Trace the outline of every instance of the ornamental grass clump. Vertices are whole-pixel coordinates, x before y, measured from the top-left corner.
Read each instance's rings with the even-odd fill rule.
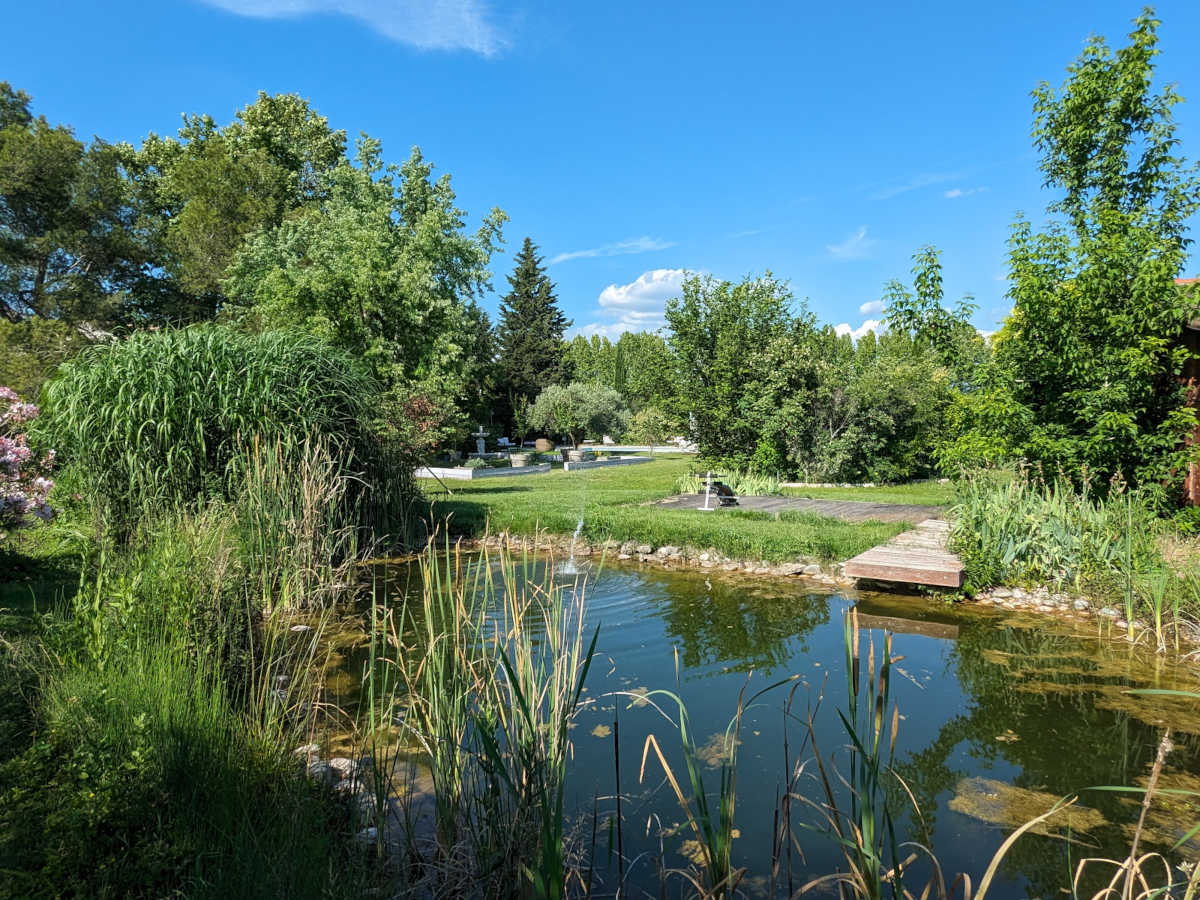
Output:
[[[242,448],[255,439],[277,440],[289,435],[314,435],[327,442],[348,471],[361,471],[374,452],[370,428],[372,401],[379,393],[373,379],[346,354],[311,336],[283,331],[248,334],[226,326],[204,325],[189,328],[137,333],[122,341],[92,346],[62,366],[45,391],[43,433],[77,469],[89,498],[115,533],[127,535],[138,518],[164,507],[176,507],[215,497],[230,498],[230,475],[237,469]]]

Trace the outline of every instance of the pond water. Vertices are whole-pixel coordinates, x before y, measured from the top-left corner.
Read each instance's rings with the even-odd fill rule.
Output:
[[[894,678],[892,690],[901,718],[894,765],[916,800],[922,816],[906,819],[904,837],[930,844],[948,877],[966,871],[976,886],[992,855],[1015,826],[1046,810],[1060,797],[1095,785],[1144,785],[1164,729],[1170,725],[1174,744],[1162,776],[1165,786],[1200,789],[1200,710],[1190,700],[1129,695],[1130,687],[1197,689],[1192,673],[1099,635],[1095,623],[1076,626],[975,607],[953,606],[931,598],[814,589],[798,581],[756,580],[691,570],[667,571],[654,567],[581,564],[582,578],[563,578],[569,589],[586,579],[586,628],[600,627],[598,648],[575,729],[567,795],[588,844],[594,809],[602,828],[591,857],[609,889],[617,880],[603,825],[615,807],[614,706],[618,706],[625,852],[630,887],[658,896],[660,853],[665,868],[685,866],[688,834],[676,828],[683,816],[654,759],[638,783],[644,742],[653,733],[682,779],[678,732],[658,710],[628,694],[663,688],[679,691],[700,744],[716,748],[740,696],[792,675],[800,676],[790,725],[783,715],[791,685],[766,693],[742,719],[734,864],[749,869],[742,887],[748,895],[765,894],[779,793],[786,778],[784,728],[793,760],[802,744],[807,707],[825,693],[814,720],[822,754],[845,768],[847,738],[836,711],[846,700],[843,616],[854,605],[879,646],[884,627],[893,632]],[[990,897],[1050,896],[1069,884],[1076,861],[1085,856],[1124,857],[1140,807],[1137,796],[1085,790],[1070,823],[1023,837],[1005,857]],[[842,859],[830,838],[798,827],[791,862],[794,886],[838,869]],[[1151,808],[1142,844],[1169,845],[1200,819],[1200,810],[1165,799]],[[416,567],[393,568],[391,603],[400,604],[419,587]],[[819,783],[806,776],[799,788],[818,801]],[[1192,839],[1182,857],[1200,858],[1200,839]],[[714,791],[720,772],[705,767],[706,784]],[[898,788],[893,799],[898,808],[910,805]],[[794,817],[815,823],[817,817],[794,810]]]

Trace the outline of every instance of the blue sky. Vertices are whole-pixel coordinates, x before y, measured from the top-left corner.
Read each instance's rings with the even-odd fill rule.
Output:
[[[656,326],[685,269],[734,279],[770,268],[825,321],[856,329],[877,316],[883,282],[908,277],[913,250],[929,242],[942,249],[948,299],[975,294],[980,329],[993,329],[1005,314],[1005,239],[1018,210],[1040,221],[1046,202],[1029,136],[1032,88],[1042,79],[1058,84],[1090,32],[1122,44],[1137,3],[1014,0],[994,4],[876,0],[856,4],[485,0],[204,0],[168,3],[49,1],[9,5],[0,77],[33,94],[37,112],[73,125],[80,135],[137,142],[150,131],[174,132],[183,112],[207,112],[223,123],[260,91],[301,93],[338,127],[381,138],[387,158],[400,162],[413,144],[452,178],[472,222],[494,205],[508,212],[507,252],[494,260],[495,286],[503,291],[515,248],[529,234],[544,252],[565,311],[586,334]],[[1159,76],[1195,99],[1176,109],[1185,154],[1200,156],[1200,3],[1172,0],[1156,6],[1162,20]]]

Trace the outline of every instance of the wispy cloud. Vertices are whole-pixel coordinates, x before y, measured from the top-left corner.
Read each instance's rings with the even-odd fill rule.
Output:
[[[861,338],[867,333],[873,331],[877,332],[881,330],[881,321],[873,319],[866,319],[858,328],[854,328],[848,323],[841,323],[835,326],[835,334],[840,335],[848,334],[856,341]]]
[[[864,225],[859,228],[845,240],[837,244],[827,245],[828,252],[834,259],[841,260],[859,259],[868,256],[871,250],[878,243],[873,239],[868,237],[868,227]]]
[[[201,0],[207,4],[238,15],[261,19],[294,18],[317,14],[341,15],[358,20],[387,38],[423,49],[438,50],[465,50],[492,57],[507,47],[509,41],[494,22],[486,0]]]
[[[604,257],[645,253],[674,247],[677,243],[647,236],[641,236],[593,248],[561,253],[550,259],[549,266],[574,259]]]
[[[885,303],[881,300],[871,300],[860,305],[859,310],[860,314],[866,315],[882,313],[885,308]]]
[[[645,272],[632,282],[622,285],[610,284],[598,295],[599,313],[604,319],[581,326],[574,331],[585,336],[604,335],[613,338],[626,331],[653,331],[665,326],[664,306],[668,299],[679,294],[681,285],[686,273],[684,269],[658,269]]]
[[[736,232],[729,235],[729,239],[739,239],[756,235],[763,233],[764,229],[758,228],[753,229],[748,229]]]
[[[871,195],[872,199],[879,200],[886,200],[909,192],[959,179],[963,176],[958,173],[925,173],[913,177],[905,181],[896,183],[877,191]]]
[[[948,199],[955,199],[962,198],[985,192],[989,190],[986,186],[982,186],[968,189],[954,188],[944,192],[944,197]]]

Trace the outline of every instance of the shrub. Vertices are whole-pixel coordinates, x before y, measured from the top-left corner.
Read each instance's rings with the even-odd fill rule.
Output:
[[[52,513],[48,498],[53,482],[47,477],[54,462],[54,451],[48,452],[39,459],[29,445],[24,431],[26,426],[38,416],[37,406],[22,402],[14,391],[0,385],[0,541],[5,539],[7,531],[27,526],[36,518],[49,519]]]
[[[550,385],[538,396],[529,412],[529,423],[548,432],[568,435],[576,449],[587,434],[597,435],[623,432],[629,414],[619,393],[604,385],[573,382],[567,385]]]
[[[329,442],[351,470],[365,468],[375,451],[370,429],[372,400],[378,394],[373,380],[346,354],[313,337],[287,332],[243,333],[226,326],[204,325],[185,329],[138,333],[123,341],[91,347],[62,366],[45,391],[44,434],[78,467],[89,498],[119,532],[127,534],[136,518],[161,505],[189,504],[204,496],[229,496],[237,487],[239,448],[256,437],[269,441],[289,435],[316,435]]]
[[[646,406],[634,414],[630,422],[628,437],[633,442],[644,442],[653,447],[663,443],[667,440],[678,430],[674,421],[665,411],[656,406]]]

